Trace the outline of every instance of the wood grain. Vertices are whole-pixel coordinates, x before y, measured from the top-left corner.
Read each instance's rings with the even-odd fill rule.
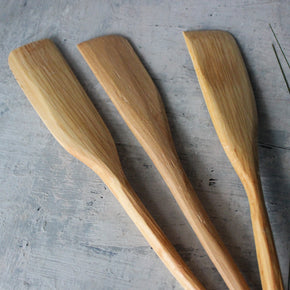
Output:
[[[123,172],[115,145],[110,133],[105,124],[59,51],[50,40],[45,39],[25,45],[11,52],[9,56],[9,65],[17,81],[33,106],[51,133],[66,150],[97,173],[110,189],[132,220],[166,266],[185,289],[205,289],[189,269],[144,206],[129,184]]]
[[[127,124],[133,133],[150,157],[166,183],[195,233],[224,280],[230,289],[249,289],[239,270],[222,241],[199,200],[181,165],[175,149],[162,100],[157,89],[152,80],[128,41],[120,36],[112,35],[97,38],[84,42],[78,45],[79,50]]]
[[[184,33],[185,40],[190,53],[201,88],[213,123],[222,145],[237,174],[240,178],[247,193],[249,201],[258,262],[263,289],[283,289],[282,279],[272,233],[266,209],[259,175],[257,145],[257,114],[255,100],[252,88],[245,65],[238,47],[234,39],[229,33],[221,31],[193,31]]]

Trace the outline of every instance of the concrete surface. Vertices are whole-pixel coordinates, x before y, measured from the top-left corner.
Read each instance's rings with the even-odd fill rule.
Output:
[[[115,33],[128,37],[141,57],[162,94],[179,155],[190,178],[210,216],[252,289],[261,289],[260,285],[247,199],[242,186],[225,155],[212,126],[181,31],[196,29],[222,29],[230,31],[237,39],[244,55],[255,91],[260,120],[259,137],[260,168],[266,203],[277,247],[285,285],[288,280],[289,236],[290,125],[289,96],[271,45],[275,40],[267,24],[271,23],[286,54],[290,59],[290,16],[289,1],[254,0],[238,1],[215,0],[202,1],[31,1],[1,0],[0,8],[0,182],[0,289],[180,289],[179,285],[153,252],[115,199],[96,175],[66,152],[53,138],[36,114],[14,79],[7,65],[9,51],[19,46],[43,38],[52,38],[64,54],[110,129],[116,142],[125,171],[133,187],[196,275],[208,289],[226,289],[225,285],[199,243],[150,160],[130,132],[77,50],[76,44],[97,36]],[[276,44],[283,67],[290,81],[289,71]]]

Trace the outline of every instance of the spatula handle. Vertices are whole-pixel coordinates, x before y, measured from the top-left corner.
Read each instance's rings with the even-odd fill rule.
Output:
[[[157,162],[155,164],[172,193],[187,220],[197,236],[208,255],[223,278],[229,289],[250,289],[242,275],[216,230],[200,201],[183,169],[177,156],[172,155],[167,157],[168,160],[172,160],[171,164],[164,162]]]
[[[162,261],[173,275],[185,289],[205,289],[203,286],[193,274],[170,242],[152,217],[127,181],[123,182],[118,180],[107,185],[117,199],[121,204],[131,219]]]
[[[283,290],[283,283],[278,259],[275,246],[273,237],[265,204],[262,192],[261,184],[258,178],[256,178],[257,181],[253,182],[243,182],[246,191],[248,196],[250,207],[251,217],[256,249],[257,258],[259,267],[260,276],[262,284],[262,288],[268,290],[276,289],[279,290]]]

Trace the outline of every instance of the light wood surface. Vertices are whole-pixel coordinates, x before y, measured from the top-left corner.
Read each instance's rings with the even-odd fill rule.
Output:
[[[9,56],[9,65],[16,79],[31,103],[51,133],[66,150],[97,173],[114,194],[132,220],[166,266],[185,289],[205,289],[194,276],[144,206],[129,184],[123,172],[115,145],[110,133],[103,121],[56,46],[49,40],[45,39],[25,45],[11,52]]]
[[[280,269],[270,225],[264,201],[258,167],[257,138],[257,114],[255,100],[251,84],[239,49],[234,39],[229,33],[222,31],[192,31],[184,33],[185,40],[192,59],[197,76],[213,123],[222,145],[228,157],[241,180],[247,193],[249,201],[258,262],[261,280],[263,289],[283,289],[283,286]]]
[[[200,202],[180,163],[171,135],[164,107],[160,95],[152,80],[128,41],[120,36],[112,35],[97,38],[84,42],[78,45],[79,50],[127,124],[133,133],[150,157],[171,191],[179,206],[214,264],[230,289],[247,289],[248,287],[244,279],[222,241]]]

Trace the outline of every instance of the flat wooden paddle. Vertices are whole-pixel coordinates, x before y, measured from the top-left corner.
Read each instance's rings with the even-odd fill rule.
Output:
[[[257,114],[254,96],[245,65],[238,47],[234,39],[229,33],[221,31],[193,31],[184,33],[185,40],[193,62],[202,91],[213,123],[222,145],[228,157],[241,180],[247,193],[249,201],[257,255],[260,273],[263,289],[283,289],[283,285],[278,261],[272,234],[263,196],[259,174],[258,165],[258,158],[256,141],[257,139]]]
[[[129,184],[122,169],[114,142],[108,129],[68,65],[57,48],[51,41],[46,39],[28,44],[11,52],[9,56],[9,65],[16,79],[31,103],[47,127],[57,140],[66,150],[85,164],[101,177],[154,250],[173,275],[185,289],[205,289],[192,273],[144,206]]]
[[[123,118],[131,130],[152,160],[168,186],[188,221],[211,259],[230,289],[248,289],[247,284],[238,269],[200,202],[183,169],[175,149],[162,100],[152,80],[128,41],[124,37],[111,35],[93,39],[79,44],[78,48],[99,81],[106,91]]]

